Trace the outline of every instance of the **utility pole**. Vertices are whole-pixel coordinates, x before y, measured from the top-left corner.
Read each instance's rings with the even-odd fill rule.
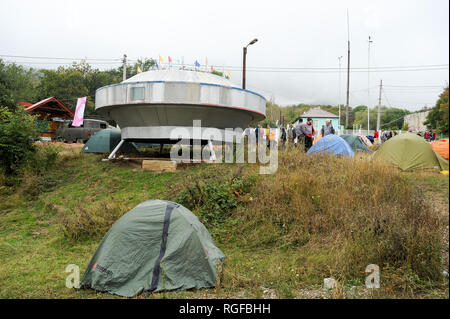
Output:
[[[350,73],[350,49],[349,30],[349,24],[348,9],[347,11],[347,15],[348,35],[348,53],[347,72],[347,83],[346,102],[346,115],[345,126],[348,127],[349,121],[349,93]]]
[[[369,35],[368,42],[368,98],[367,109],[367,113],[368,117],[367,118],[368,122],[367,125],[368,129],[367,131],[367,135],[369,135],[370,123],[370,44],[374,41],[372,41],[370,36]]]
[[[382,83],[382,78],[380,81],[379,95],[378,106],[377,123],[377,131],[381,130],[380,129],[380,113],[381,105]]]
[[[127,80],[126,79],[126,60],[127,56],[125,53],[123,56],[123,81]]]
[[[338,130],[340,136],[340,129],[341,125],[340,121],[341,117],[341,60],[343,56],[339,56],[338,58],[339,62],[339,70],[338,93],[338,110],[339,114],[338,125]]]

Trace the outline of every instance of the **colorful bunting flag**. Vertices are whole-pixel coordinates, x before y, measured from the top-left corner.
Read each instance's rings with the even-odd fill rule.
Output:
[[[169,63],[173,62],[172,61],[171,57],[169,55],[168,58]]]
[[[211,66],[211,72],[214,72],[214,68],[215,67]]]
[[[200,67],[200,63],[196,60],[194,64],[196,67]]]
[[[208,65],[209,64],[208,59],[206,56],[206,65]]]
[[[164,62],[164,59],[160,56],[159,55],[159,60],[160,62]]]
[[[137,73],[142,73],[142,71],[138,65],[137,68]]]

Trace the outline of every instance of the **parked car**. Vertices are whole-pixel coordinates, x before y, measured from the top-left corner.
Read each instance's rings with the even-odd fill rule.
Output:
[[[55,131],[56,140],[69,143],[86,143],[89,139],[89,138],[102,129],[110,128],[113,127],[106,122],[106,121],[94,119],[84,119],[84,123],[79,127],[73,127],[71,124],[72,121],[66,122]]]

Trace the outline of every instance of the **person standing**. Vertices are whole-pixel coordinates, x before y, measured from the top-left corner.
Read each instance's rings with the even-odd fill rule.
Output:
[[[327,120],[326,123],[326,125],[322,127],[321,132],[322,137],[327,136],[325,135],[335,134],[335,129],[334,129],[330,120]]]
[[[377,130],[375,128],[374,134],[373,135],[374,139],[378,139],[379,135]]]
[[[287,135],[287,131],[286,128],[282,127],[281,130],[281,135],[280,139],[281,143],[281,146],[284,150],[286,147]]]
[[[306,124],[301,127],[304,129],[302,129],[304,136],[305,152],[306,152],[311,148],[314,134],[316,133],[312,124],[312,119],[310,118],[308,118]]]
[[[265,135],[267,147],[271,146],[270,145],[270,137],[271,129],[269,124],[267,124],[267,126],[265,130]]]
[[[293,125],[294,124],[289,124],[289,127],[287,131],[288,145],[290,149],[294,144],[295,135],[295,131]]]
[[[301,149],[305,142],[304,137],[304,127],[303,118],[302,120],[300,117],[299,122],[296,126],[295,130],[295,134],[297,139],[297,146],[298,144]]]
[[[261,125],[258,125],[256,129],[255,128],[255,133],[256,143],[257,145],[259,141],[262,140],[262,129]]]

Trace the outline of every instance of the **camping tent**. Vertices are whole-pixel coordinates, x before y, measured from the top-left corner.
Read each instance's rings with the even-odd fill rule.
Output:
[[[449,160],[449,139],[447,138],[448,139],[437,140],[430,143],[430,144],[435,152],[436,152],[444,158],[444,159]]]
[[[87,268],[81,281],[81,288],[92,288],[99,291],[104,291],[122,296],[133,297],[140,293],[167,290],[214,287],[218,277],[218,270],[221,266],[225,256],[215,245],[209,233],[205,227],[191,211],[181,205],[169,201],[155,200],[150,200],[140,204],[124,215],[115,223],[107,233],[98,247]]]
[[[442,170],[448,170],[449,163],[433,150],[430,144],[421,137],[415,134],[409,133],[404,133],[396,136],[383,143],[381,147],[374,153],[373,157],[374,159],[384,161],[397,167],[404,171],[418,169],[431,169],[436,168]]]
[[[368,147],[372,146],[375,141],[373,137],[373,136],[368,135],[370,136],[368,136],[358,135],[359,139]],[[372,137],[371,139],[369,138]]]
[[[306,154],[309,155],[319,153],[325,153],[323,152],[330,153],[336,155],[344,155],[352,157],[354,156],[354,153],[349,145],[345,140],[340,137],[336,135],[330,134],[322,138],[318,141],[310,148]]]
[[[322,134],[318,134],[314,139],[312,145],[313,143],[313,145],[317,142],[322,138]]]
[[[89,153],[108,153],[112,152],[119,143],[121,139],[121,130],[113,128],[107,128],[99,131],[89,139],[80,152]],[[122,152],[130,152],[137,151],[136,144],[129,142],[124,142],[119,150]]]
[[[370,150],[363,142],[359,136],[347,135],[341,135],[341,139],[342,138],[349,144],[353,151],[357,151],[370,152]]]

